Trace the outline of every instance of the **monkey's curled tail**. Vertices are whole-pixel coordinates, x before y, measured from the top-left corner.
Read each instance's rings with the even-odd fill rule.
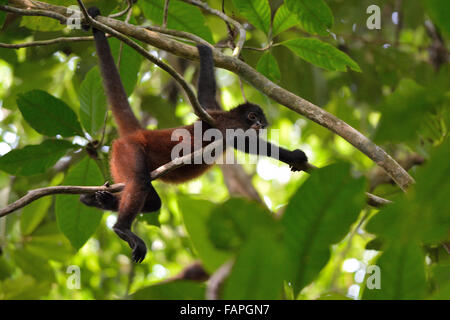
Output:
[[[137,119],[133,113],[128,101],[126,92],[121,81],[120,76],[111,53],[109,44],[104,32],[98,29],[92,28],[95,41],[96,49],[105,92],[112,110],[114,118],[118,126],[120,136],[125,136],[137,130],[142,129]],[[100,10],[96,7],[92,7],[87,10],[89,14],[93,19],[100,14]]]

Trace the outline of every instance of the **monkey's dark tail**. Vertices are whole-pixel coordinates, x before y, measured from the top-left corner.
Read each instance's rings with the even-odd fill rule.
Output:
[[[89,16],[90,16],[94,19],[99,15],[101,15],[101,13],[98,7],[93,6],[89,8],[88,7],[88,11],[87,9]],[[86,31],[89,31],[90,27],[90,25],[86,23],[84,24],[82,24],[82,29]],[[94,32],[98,29],[93,28],[93,32]]]
[[[124,136],[142,128],[141,127],[131,108],[127,99],[127,95],[124,88],[118,71],[112,55],[110,47],[104,32],[95,28],[92,29],[94,37],[100,70],[103,79],[104,89],[113,113],[115,121],[118,124],[120,136]],[[89,15],[94,18],[100,15],[100,10],[96,7],[90,7],[88,10]]]
[[[198,99],[201,106],[206,109],[221,110],[216,100],[216,84],[214,70],[214,66],[213,53],[211,48],[207,46],[202,44],[198,44],[197,47],[200,59],[200,73],[198,83]]]

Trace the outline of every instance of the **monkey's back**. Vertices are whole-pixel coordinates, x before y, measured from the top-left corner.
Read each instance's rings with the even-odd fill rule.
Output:
[[[202,143],[204,142],[195,143],[194,138],[194,125],[181,127],[176,129],[183,129],[187,131],[174,132],[174,128],[169,129],[149,130],[139,130],[133,133],[115,140],[112,146],[110,165],[111,174],[115,183],[126,183],[129,177],[126,171],[122,169],[128,162],[131,168],[134,164],[130,163],[136,160],[134,155],[130,155],[124,154],[124,148],[129,144],[139,145],[141,150],[145,157],[148,170],[148,175],[152,171],[163,165],[172,161],[172,151],[176,147],[180,149],[184,147],[186,151],[183,153],[177,152],[174,157],[182,156],[190,153],[211,142]],[[208,170],[213,165],[203,164],[188,164],[174,170],[164,175],[159,179],[168,183],[182,183],[197,178]],[[183,137],[183,132],[190,135],[191,139],[185,140]],[[178,139],[171,140],[172,135]]]

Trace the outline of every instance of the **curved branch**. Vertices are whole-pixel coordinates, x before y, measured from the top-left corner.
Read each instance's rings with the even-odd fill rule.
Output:
[[[109,17],[113,18],[117,18],[122,16],[130,11],[131,11],[133,2],[132,0],[126,0],[127,4],[126,8],[124,10],[114,14],[109,15]]]

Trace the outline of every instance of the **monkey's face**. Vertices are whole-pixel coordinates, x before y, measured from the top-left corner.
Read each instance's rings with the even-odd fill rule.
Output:
[[[236,108],[239,114],[243,129],[253,129],[257,130],[264,129],[268,124],[267,120],[261,108],[257,105],[249,103],[246,103],[241,105]]]

